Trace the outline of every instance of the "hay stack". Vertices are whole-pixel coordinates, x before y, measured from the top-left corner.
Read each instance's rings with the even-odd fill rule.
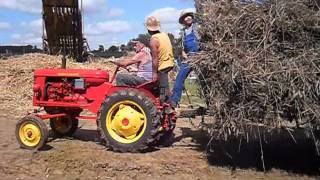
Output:
[[[61,57],[44,55],[45,54],[26,54],[26,55],[9,58],[5,60],[0,60],[0,107],[3,109],[12,109],[12,112],[24,113],[32,109],[32,94],[33,76],[33,72],[35,69],[50,68],[59,68],[61,65]],[[89,63],[76,63],[69,58],[67,66],[69,68],[90,69],[94,69],[99,68],[104,70],[108,70],[112,71],[114,66],[106,61],[105,59],[101,59],[97,61]]]
[[[249,4],[244,4],[237,1],[226,1],[196,0],[196,6],[199,13],[199,21],[202,26],[200,32],[202,39],[202,53],[192,60],[193,65],[206,80],[201,83],[206,92],[206,97],[210,103],[210,108],[215,116],[210,126],[210,133],[215,137],[226,139],[231,135],[236,136],[246,137],[252,125],[261,125],[271,127],[285,127],[292,122],[297,126],[302,127],[309,124],[316,125],[320,120],[320,20],[319,1],[309,0],[270,0],[261,5],[253,3]]]

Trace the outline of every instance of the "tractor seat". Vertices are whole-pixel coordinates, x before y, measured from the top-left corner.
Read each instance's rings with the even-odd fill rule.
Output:
[[[146,82],[136,87],[138,88],[141,89],[139,88],[146,89],[152,89],[156,87],[157,89],[158,87],[158,81],[150,81]]]
[[[144,89],[149,91],[153,93],[152,94],[156,95],[159,94],[160,90],[159,92],[159,88],[158,81],[150,81],[146,82],[136,87],[139,89]]]

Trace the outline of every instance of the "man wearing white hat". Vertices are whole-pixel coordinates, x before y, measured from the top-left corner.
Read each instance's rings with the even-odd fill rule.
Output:
[[[145,24],[149,34],[151,35],[150,45],[153,59],[153,80],[155,81],[159,81],[160,93],[160,99],[161,103],[170,103],[169,90],[169,81],[168,74],[172,69],[174,65],[174,61],[173,50],[170,38],[169,38],[168,34],[161,32],[160,31],[160,21],[156,18],[152,16],[151,16],[149,17],[148,17]]]
[[[181,99],[182,92],[184,85],[185,80],[188,76],[192,70],[191,69],[189,65],[185,62],[182,62],[199,51],[199,40],[200,38],[197,31],[198,27],[198,26],[194,21],[194,13],[189,11],[183,11],[179,19],[179,23],[183,25],[184,26],[181,33],[182,37],[182,45],[183,49],[182,54],[182,58],[178,63],[180,68],[176,78],[176,82],[173,90],[173,94],[171,98],[173,107],[174,106],[175,108],[179,103]]]

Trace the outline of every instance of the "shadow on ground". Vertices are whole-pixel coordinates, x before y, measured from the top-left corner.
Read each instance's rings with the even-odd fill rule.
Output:
[[[228,167],[232,169],[255,169],[263,172],[263,166],[261,158],[261,151],[259,139],[253,140],[249,142],[240,142],[239,139],[234,139],[226,141],[213,140],[211,146],[207,146],[210,139],[205,131],[200,129],[194,130],[188,127],[180,127],[182,134],[170,137],[165,143],[162,147],[167,147],[177,142],[180,142],[187,138],[191,138],[193,143],[178,143],[178,145],[174,145],[174,147],[180,147],[182,146],[191,148],[197,151],[206,152],[208,163],[213,166]],[[320,174],[320,158],[316,153],[314,142],[306,137],[303,132],[298,131],[293,134],[295,138],[295,143],[288,133],[284,132],[275,133],[271,135],[266,135],[263,137],[264,141],[262,142],[264,163],[266,171],[269,171],[274,168],[287,171],[291,173],[316,176]],[[98,132],[94,130],[78,129],[73,138],[82,141],[100,143]],[[156,151],[160,149],[154,148],[143,153]],[[60,141],[69,140],[68,138],[66,139],[54,139]]]
[[[274,168],[277,169],[284,170],[291,173],[316,176],[320,175],[320,157],[317,155],[315,146],[313,140],[307,138],[303,132],[298,131],[293,134],[296,142],[295,143],[288,132],[281,132],[265,135],[262,145],[263,149],[263,155],[265,170],[269,171]],[[259,171],[264,171],[263,164],[261,158],[261,154],[260,142],[258,138],[249,142],[242,142],[238,139],[234,139],[227,141],[212,140],[211,146],[207,146],[210,139],[203,130],[198,130],[194,131],[189,128],[181,128],[182,132],[182,136],[176,137],[177,141],[187,137],[191,137],[193,142],[195,142],[194,148],[199,151],[207,152],[208,164],[215,166],[228,167],[232,169],[255,169]]]
[[[80,141],[87,142],[93,142],[97,144],[101,145],[101,147],[105,147],[105,143],[100,139],[98,131],[97,130],[81,129],[82,128],[78,129],[77,130],[73,136],[74,137],[56,137],[52,131],[50,129],[50,135],[51,139],[48,141],[56,141],[54,142],[61,141],[70,141],[75,139]],[[150,148],[140,151],[140,153],[145,153],[157,151],[160,149],[156,147],[150,147]]]

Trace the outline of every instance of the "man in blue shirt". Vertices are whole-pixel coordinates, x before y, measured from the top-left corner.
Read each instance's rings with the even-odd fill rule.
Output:
[[[177,107],[181,99],[181,97],[184,85],[185,80],[188,76],[191,71],[192,71],[189,65],[185,62],[182,61],[184,61],[199,51],[199,37],[197,29],[198,29],[198,25],[194,22],[194,14],[195,13],[186,11],[181,13],[181,15],[178,22],[184,26],[181,33],[182,37],[182,48],[183,46],[182,56],[181,60],[178,62],[179,68],[180,68],[176,78],[175,87],[174,85],[173,93],[171,98],[173,107]]]

